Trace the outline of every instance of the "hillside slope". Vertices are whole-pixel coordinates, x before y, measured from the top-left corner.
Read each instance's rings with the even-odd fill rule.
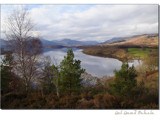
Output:
[[[124,61],[127,59],[129,60],[136,59],[143,59],[151,52],[157,50],[158,46],[158,34],[148,34],[144,35],[139,35],[121,39],[122,40],[118,39],[116,42],[115,40],[109,43],[102,44],[91,46],[87,48],[83,49],[83,51],[82,52],[89,55],[104,57],[107,57],[119,59],[119,60]]]
[[[132,46],[147,47],[158,47],[158,34],[144,34],[146,35],[141,35],[132,37],[126,38],[122,40],[121,39],[116,42],[109,43],[103,44],[101,45],[107,46],[105,45],[110,46],[127,46],[125,47],[129,46],[127,47]]]

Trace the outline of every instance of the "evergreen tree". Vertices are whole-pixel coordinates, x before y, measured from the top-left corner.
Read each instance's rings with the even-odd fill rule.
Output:
[[[137,76],[137,74],[134,67],[135,66],[129,67],[128,63],[123,63],[120,70],[118,71],[115,70],[114,73],[115,71],[115,81],[112,85],[111,83],[109,87],[110,89],[108,90],[110,90],[112,94],[125,95],[127,95],[131,93],[134,87],[136,87],[137,83],[136,79],[135,79]]]
[[[61,75],[60,84],[60,90],[63,91],[68,92],[70,94],[73,92],[78,93],[80,91],[81,87],[81,83],[82,79],[81,80],[81,75],[85,70],[81,68],[81,64],[80,66],[81,61],[79,60],[74,59],[74,54],[71,48],[69,51],[68,49],[67,56],[64,56],[64,61],[63,59],[61,63],[60,64],[60,77]]]

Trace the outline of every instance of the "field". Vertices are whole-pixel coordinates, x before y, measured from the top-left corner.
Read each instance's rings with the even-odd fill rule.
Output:
[[[133,57],[140,57],[142,59],[146,57],[149,53],[155,50],[156,49],[150,48],[128,48],[127,51],[130,55],[133,55]]]

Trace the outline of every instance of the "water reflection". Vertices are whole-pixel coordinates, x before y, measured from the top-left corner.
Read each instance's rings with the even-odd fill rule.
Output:
[[[81,60],[81,64],[82,68],[86,69],[86,72],[90,73],[92,76],[101,77],[106,75],[109,76],[113,76],[114,74],[113,70],[119,70],[121,68],[122,62],[116,59],[112,58],[107,58],[99,57],[83,54],[81,49],[73,49],[75,57],[75,59],[77,59]],[[62,48],[64,49],[44,49],[44,56],[50,56],[52,61],[52,65],[53,63],[54,65],[56,60],[57,64],[61,64],[59,63],[64,59],[64,55],[65,57],[68,50],[67,48]],[[129,62],[129,66],[133,65],[135,66],[141,63],[143,61],[134,60],[131,62]],[[0,62],[2,62],[2,60],[4,57],[4,55],[0,55]]]
[[[121,68],[122,62],[116,59],[112,58],[107,58],[99,57],[83,54],[81,49],[73,49],[75,57],[75,59],[77,59],[81,60],[81,64],[82,68],[86,69],[86,72],[90,73],[92,76],[101,77],[106,75],[109,76],[113,76],[114,74],[113,70],[119,70]],[[61,64],[59,63],[64,59],[64,55],[65,57],[68,50],[67,48],[62,48],[64,49],[45,49],[43,55],[46,56],[50,56],[52,61],[51,60],[52,64],[55,64],[55,60],[57,64]],[[138,63],[139,64],[138,60],[135,60],[129,63],[130,66],[134,64],[135,67]],[[0,62],[2,62],[2,60],[4,57],[4,55],[1,55],[0,58]],[[141,64],[141,61],[140,62]]]
[[[88,55],[82,53],[82,50],[78,49],[73,49],[75,57],[75,59],[77,59],[81,60],[81,64],[82,68],[86,69],[86,72],[90,73],[92,75],[97,77],[101,77],[105,75],[109,76],[113,76],[114,74],[113,70],[119,70],[121,68],[122,62],[116,59],[112,58],[107,58],[99,57]],[[44,52],[45,57],[46,56],[50,56],[52,60],[52,63],[54,63],[56,59],[57,64],[61,64],[60,63],[66,55],[68,49],[66,48],[62,48],[64,49],[56,49],[52,50],[54,49]],[[129,66],[135,65],[133,66],[135,66],[141,63],[141,61],[135,60],[131,61],[133,62],[129,62]]]
[[[93,76],[100,77],[105,76],[103,75],[112,76],[115,74],[113,72],[115,69],[118,70],[121,68],[122,62],[116,59],[110,58],[106,58],[93,56],[87,55],[82,53],[82,50],[78,49],[74,49],[75,60],[76,59],[77,59],[81,60],[81,65],[85,70],[86,68],[86,72],[87,72],[93,75]],[[66,54],[67,50],[66,48],[64,49],[60,49],[44,52],[45,57],[46,56],[50,56],[52,60],[56,59],[57,63],[59,64],[63,59]],[[53,60],[52,62],[54,62]]]

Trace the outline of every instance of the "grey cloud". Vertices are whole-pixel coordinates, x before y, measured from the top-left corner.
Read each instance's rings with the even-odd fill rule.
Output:
[[[158,5],[99,5],[91,7],[82,11],[76,11],[75,8],[76,4],[71,8],[67,7],[69,12],[65,11],[61,12],[64,6],[62,6],[56,5],[52,7],[52,6],[47,7],[47,5],[43,7],[31,10],[32,14],[35,15],[35,16],[32,16],[35,21],[40,25],[40,31],[49,31],[44,34],[42,34],[43,36],[44,37],[51,40],[56,39],[60,39],[67,38],[79,40],[91,40],[104,41],[113,37],[120,37],[129,36],[137,34],[153,33],[158,32]],[[39,14],[36,16],[35,14]],[[36,13],[41,12],[41,15],[40,13]],[[55,7],[56,9],[53,8]]]

